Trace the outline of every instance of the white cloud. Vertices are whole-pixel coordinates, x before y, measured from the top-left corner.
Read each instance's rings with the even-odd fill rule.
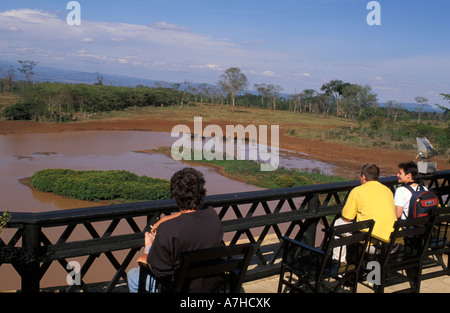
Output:
[[[19,28],[15,26],[10,26],[8,29],[9,32],[19,33],[23,31]]]
[[[261,74],[264,76],[266,76],[273,77],[277,75],[273,72],[271,71],[270,71],[265,71]]]
[[[447,92],[446,88],[450,69],[450,57],[446,55],[413,56],[394,59],[378,58],[372,60],[368,58],[335,57],[329,58],[317,56],[307,58],[308,53],[307,49],[301,50],[290,49],[283,52],[280,47],[275,47],[273,51],[268,48],[268,42],[251,38],[237,42],[231,38],[224,38],[208,35],[208,29],[198,33],[183,26],[160,21],[145,25],[126,23],[100,22],[82,19],[80,26],[68,26],[65,13],[55,14],[39,10],[22,9],[0,12],[0,58],[9,60],[28,59],[38,61],[42,65],[70,68],[79,70],[121,74],[176,81],[187,79],[198,81],[217,82],[219,72],[231,67],[239,67],[251,80],[251,84],[263,82],[282,84],[286,93],[307,88],[320,89],[321,85],[333,79],[337,79],[360,84],[370,83],[374,89],[394,100],[409,101],[402,96],[408,93],[412,97],[429,92],[436,94]],[[442,104],[442,97],[438,96],[433,100]]]
[[[94,39],[90,38],[91,37],[88,37],[84,38],[80,41],[86,43],[90,43],[94,42]]]
[[[222,71],[226,69],[225,68],[219,65],[215,64],[204,64],[202,65],[190,65],[189,68],[196,69],[203,69],[218,70]]]
[[[181,32],[189,32],[189,29],[186,28],[178,25],[172,24],[170,24],[166,22],[157,22],[153,24],[148,25],[150,26],[148,27],[161,30],[167,30]]]
[[[56,17],[56,15],[43,11],[39,10],[23,9],[19,9],[17,10],[12,10],[4,12],[0,12],[0,17],[5,18],[9,20],[13,20],[19,23],[30,24],[43,24],[49,19]]]
[[[94,71],[106,71],[129,75],[138,72],[152,78],[151,70],[168,71],[184,72],[186,76],[177,79],[191,78],[189,73],[210,73],[212,82],[216,81],[218,71],[222,71],[229,67],[241,67],[242,71],[262,72],[260,66],[268,63],[275,64],[286,56],[281,53],[261,49],[251,50],[229,40],[215,38],[208,35],[192,32],[186,27],[161,21],[146,25],[123,23],[100,22],[83,20],[80,26],[68,26],[64,15],[58,15],[38,10],[21,9],[4,12],[0,12],[0,28],[4,30],[0,39],[0,47],[2,47],[2,55],[33,59],[38,55],[42,57],[38,61],[42,64],[58,66],[57,62],[64,63],[65,68],[69,64],[75,69]],[[273,77],[277,76],[273,71],[265,71],[260,77],[266,76]],[[248,44],[262,44],[266,41],[248,41]]]

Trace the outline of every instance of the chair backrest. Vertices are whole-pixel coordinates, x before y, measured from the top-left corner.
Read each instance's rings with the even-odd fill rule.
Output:
[[[327,243],[331,248],[335,248],[350,245],[356,243],[362,243],[370,238],[373,228],[375,223],[374,220],[366,220],[337,226],[333,226],[324,230],[327,234]]]
[[[443,207],[432,210],[431,215],[435,217],[431,238],[429,244],[429,248],[435,251],[429,251],[430,255],[433,252],[443,252],[439,249],[450,249],[450,207]]]
[[[181,266],[177,272],[173,290],[175,293],[188,292],[190,284],[194,279],[213,277],[224,277],[223,283],[227,285],[224,291],[237,294],[240,290],[246,274],[247,268],[253,255],[253,244],[242,244],[192,251],[183,253],[181,259]]]
[[[381,258],[381,264],[387,264],[387,260],[393,255],[392,251],[395,251],[394,246],[400,243],[398,252],[409,255],[410,262],[421,261],[428,247],[433,225],[433,216],[429,215],[424,217],[396,221],[394,225],[394,229],[391,234],[389,244],[384,245]]]
[[[303,291],[311,290],[315,292],[320,292],[320,290],[331,291],[337,291],[341,289],[342,284],[353,278],[353,290],[356,291],[357,274],[361,266],[371,235],[375,222],[372,220],[350,223],[345,225],[333,226],[324,229],[325,233],[324,241],[320,248],[311,247],[303,243],[287,237],[282,237],[283,241],[283,256],[278,290],[281,291],[283,285],[294,290]],[[335,279],[339,280],[338,284],[332,288],[329,288],[322,282]],[[292,283],[292,276],[296,274],[298,283]],[[288,273],[289,280],[285,280],[285,273]]]
[[[334,252],[334,259],[342,263],[352,264],[354,268],[359,268],[362,262],[366,250],[369,243],[375,222],[372,220],[366,220],[337,226],[333,226],[324,230],[326,234],[324,246],[325,258],[327,258]],[[346,259],[342,259],[341,254],[346,254]],[[350,269],[349,267],[346,271]]]

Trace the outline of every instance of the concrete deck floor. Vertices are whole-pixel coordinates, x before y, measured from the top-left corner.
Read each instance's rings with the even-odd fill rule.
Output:
[[[265,294],[277,293],[279,279],[279,275],[275,275],[273,276],[254,281],[248,282],[243,284],[243,293],[248,293],[256,294],[267,293]],[[450,274],[438,277],[424,280],[421,283],[420,293],[450,293]],[[446,267],[440,266],[443,264],[447,264],[447,256],[444,255],[441,260],[431,259],[424,265],[423,273],[425,274],[441,270]],[[396,280],[397,285],[390,286],[385,289],[385,293],[391,293],[411,287],[405,278],[400,278]],[[89,289],[89,293],[102,293],[107,283],[96,284],[90,285]],[[367,283],[359,283],[358,286],[357,293],[374,293],[374,290],[368,287]],[[114,292],[121,293],[128,293],[128,288],[126,282],[122,281],[115,288]],[[64,292],[66,287],[45,288],[42,292],[54,293],[52,292]],[[343,292],[349,292],[349,290],[344,289]]]
[[[243,284],[244,293],[276,293],[278,288],[279,275],[274,276]],[[421,284],[420,293],[450,293],[450,275],[446,275],[438,277],[422,280]],[[447,255],[444,255],[442,259],[438,261],[434,259],[426,265],[424,267],[423,274],[431,273],[441,269],[444,267],[439,266],[439,262],[446,262],[443,264],[447,264]],[[385,293],[391,293],[409,288],[410,286],[409,282],[404,279],[398,279],[396,285],[390,286],[385,289]],[[357,293],[374,293],[373,289],[368,287],[367,283],[359,283],[358,286]]]

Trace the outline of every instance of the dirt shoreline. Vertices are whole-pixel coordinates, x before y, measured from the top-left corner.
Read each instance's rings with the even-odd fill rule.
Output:
[[[379,166],[383,176],[394,175],[397,171],[397,165],[401,162],[415,159],[417,153],[391,150],[360,148],[317,140],[313,140],[296,137],[286,136],[286,127],[280,124],[280,148],[296,152],[300,152],[306,154],[305,158],[313,159],[334,165],[339,168],[337,175],[349,178],[356,178],[362,165],[369,162],[373,162]],[[193,129],[193,121],[189,123],[170,120],[146,118],[136,119],[112,118],[103,120],[94,120],[61,124],[57,123],[39,123],[27,121],[0,121],[0,134],[4,135],[13,134],[47,133],[64,132],[91,131],[141,131],[170,132],[175,125],[184,124]],[[450,165],[443,157],[434,157],[433,161],[438,162],[438,166],[437,170],[450,170]],[[221,126],[224,130],[226,125],[234,125],[234,121],[219,121],[215,120],[210,122]],[[209,121],[204,120],[204,126]]]

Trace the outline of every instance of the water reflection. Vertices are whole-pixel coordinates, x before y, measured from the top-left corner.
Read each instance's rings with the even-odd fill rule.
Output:
[[[90,202],[69,199],[42,192],[34,191],[19,182],[20,179],[31,176],[34,172],[48,168],[68,168],[76,170],[127,170],[136,174],[169,179],[173,173],[188,165],[176,161],[167,156],[155,153],[147,154],[134,152],[164,146],[170,146],[178,138],[171,138],[170,133],[125,131],[84,131],[61,133],[0,135],[0,211],[7,209],[14,212],[35,212],[91,206],[96,205]],[[259,188],[224,177],[211,168],[200,166],[195,166],[205,174],[207,194],[218,194],[258,190]],[[332,175],[333,166],[312,160],[302,159],[301,155],[292,153],[284,150],[280,150],[280,165],[288,168],[311,169]]]
[[[18,181],[29,176],[37,171],[49,168],[68,168],[76,170],[127,170],[137,174],[169,179],[174,172],[188,165],[175,161],[168,156],[156,153],[135,153],[139,151],[172,145],[176,138],[171,138],[169,133],[122,131],[91,131],[87,132],[57,133],[52,134],[0,135],[0,211],[7,209],[13,212],[37,212],[94,206],[96,203],[65,198],[33,190]],[[201,166],[195,166],[205,174],[207,194],[221,194],[256,190],[260,188],[227,178],[217,173],[215,169]],[[301,155],[280,149],[280,165],[285,167],[311,170],[332,174],[333,166],[305,158]],[[7,264],[0,267],[0,291],[20,289],[20,279],[13,268]],[[84,277],[85,283],[110,280],[110,265],[103,254],[88,273],[93,277]],[[55,263],[52,266],[41,282],[42,287],[65,285],[67,272]],[[62,229],[45,229],[47,237],[54,243]],[[84,234],[81,226],[81,234],[77,232],[71,235],[70,240],[79,240],[76,238],[90,238],[89,234]],[[3,236],[7,243],[14,234],[7,229]],[[135,261],[133,261],[131,267],[135,266]]]

